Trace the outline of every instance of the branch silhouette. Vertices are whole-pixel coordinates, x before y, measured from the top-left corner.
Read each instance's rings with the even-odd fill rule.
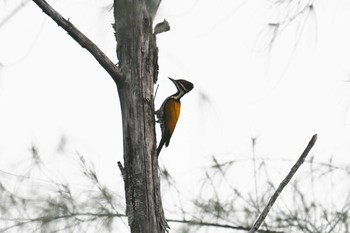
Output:
[[[43,11],[46,14],[51,18],[61,27],[79,44],[90,52],[100,64],[110,75],[117,84],[121,79],[123,75],[119,68],[99,49],[95,44],[75,27],[72,23],[67,20],[61,15],[44,0],[33,0]]]
[[[246,231],[249,231],[250,228],[248,227],[240,226],[236,226],[227,224],[209,223],[211,222],[202,221],[184,220],[171,219],[167,219],[168,222],[182,223],[192,225],[204,226],[209,227],[213,227],[230,229]],[[285,233],[282,231],[264,230],[259,230],[260,233]]]
[[[311,139],[308,144],[304,151],[297,161],[291,169],[290,171],[281,183],[272,196],[269,201],[249,232],[249,233],[253,233],[257,231],[265,219],[276,200],[286,186],[288,184],[299,168],[303,163],[304,162],[306,157],[314,145],[317,139],[317,134],[315,134]]]

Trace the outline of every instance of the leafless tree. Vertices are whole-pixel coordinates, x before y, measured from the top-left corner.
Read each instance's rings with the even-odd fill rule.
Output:
[[[7,224],[0,231],[5,231],[16,228],[26,230],[25,225],[34,224],[41,231],[51,232],[70,229],[77,230],[80,226],[99,219],[104,227],[111,230],[111,219],[116,218],[127,218],[132,233],[136,232],[155,233],[165,232],[169,229],[163,210],[160,189],[160,180],[158,172],[158,161],[156,155],[156,145],[153,95],[154,85],[157,81],[158,69],[158,49],[156,43],[156,36],[153,32],[153,20],[161,0],[114,0],[113,11],[115,22],[113,26],[117,45],[116,52],[119,62],[116,66],[101,50],[72,24],[51,7],[45,0],[33,0],[38,6],[84,48],[88,50],[111,76],[117,87],[122,110],[124,163],[119,165],[125,183],[126,212],[122,211],[123,205],[115,199],[122,199],[101,184],[95,171],[86,162],[81,155],[79,159],[83,173],[95,188],[88,196],[74,194],[68,184],[53,182],[47,183],[47,189],[52,189],[54,194],[49,198],[24,198],[10,191],[5,185],[1,185],[0,189],[3,201],[0,208],[3,217],[0,220]],[[274,186],[269,182],[261,196],[255,197],[242,195],[227,179],[226,173],[235,162],[229,161],[222,163],[214,158],[213,172],[220,175],[232,192],[232,199],[224,204],[211,174],[206,173],[205,185],[212,186],[213,196],[209,200],[198,198],[193,202],[200,216],[192,219],[168,219],[168,221],[182,223],[187,226],[206,227],[218,227],[238,230],[249,231],[255,219],[264,208],[270,209],[274,203],[266,204],[271,195],[275,200],[282,190],[277,188],[277,197],[273,192]],[[304,209],[290,209],[286,211],[282,208],[268,217],[269,224],[265,224],[260,232],[288,232],[291,228],[308,232],[335,232],[349,229],[347,213],[350,205],[344,205],[342,209],[331,213],[324,211],[323,215],[328,227],[313,224],[308,220],[311,215],[318,214],[319,210],[315,208],[314,204],[305,202],[304,195],[300,190],[297,182],[293,182],[293,186],[296,196],[296,200],[301,202]],[[281,27],[287,25],[291,21],[282,21],[278,23],[271,23],[274,33],[270,43],[274,41]],[[301,7],[293,17],[287,17],[292,20],[305,12],[313,11],[313,3],[311,2]],[[40,167],[42,163],[35,147],[32,147],[33,162]],[[20,176],[15,177],[23,181],[31,176]],[[253,233],[260,227],[261,222],[253,227]],[[163,170],[163,178],[168,180],[167,171]],[[290,180],[290,176],[284,184],[282,181],[282,189]],[[9,204],[15,208],[8,209]],[[216,222],[209,220],[214,218]],[[296,164],[301,165],[303,161]],[[315,138],[310,141],[315,142]],[[11,217],[17,215],[21,217]]]

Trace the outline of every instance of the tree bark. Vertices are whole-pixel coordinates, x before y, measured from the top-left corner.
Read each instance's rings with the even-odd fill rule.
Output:
[[[111,76],[117,85],[122,115],[124,158],[124,168],[118,163],[123,175],[125,186],[125,191],[128,221],[132,233],[163,233],[169,229],[164,216],[160,191],[160,182],[158,172],[158,162],[156,154],[156,142],[153,95],[154,84],[157,80],[158,72],[158,50],[155,36],[152,32],[153,19],[159,6],[160,0],[114,0],[114,10],[115,22],[114,27],[117,44],[117,54],[119,61],[119,66],[114,65],[112,61],[91,41],[68,21],[65,19],[44,0],[33,0],[36,4],[84,48],[86,48],[106,70]]]
[[[126,211],[130,228],[132,233],[161,233],[167,231],[168,226],[165,220],[162,205],[160,191],[160,182],[158,172],[158,163],[156,153],[156,142],[153,97],[154,84],[157,80],[158,70],[158,49],[156,45],[156,39],[152,32],[152,28],[153,18],[155,13],[149,10],[148,1],[142,0],[114,0],[114,10],[115,22],[114,26],[117,43],[117,54],[119,61],[119,66],[124,78],[117,84],[122,114],[123,132],[124,162],[124,176],[126,203]]]

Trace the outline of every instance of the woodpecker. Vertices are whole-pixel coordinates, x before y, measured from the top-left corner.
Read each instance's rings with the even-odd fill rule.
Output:
[[[162,135],[161,140],[157,149],[157,156],[159,156],[161,150],[164,145],[167,147],[169,144],[171,137],[173,133],[180,114],[181,103],[180,100],[184,95],[192,90],[194,86],[191,82],[181,79],[176,80],[169,77],[169,79],[173,82],[177,89],[177,92],[165,99],[160,108],[154,113],[157,115],[158,121],[160,124]]]

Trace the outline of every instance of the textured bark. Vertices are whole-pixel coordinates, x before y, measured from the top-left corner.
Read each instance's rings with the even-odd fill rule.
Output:
[[[44,0],[33,0],[36,4],[84,48],[86,48],[106,70],[117,84],[122,113],[124,157],[124,168],[118,163],[124,177],[128,221],[132,233],[164,233],[168,228],[163,211],[160,190],[160,182],[158,172],[158,162],[156,154],[156,141],[153,96],[153,90],[154,84],[157,80],[158,70],[158,50],[155,37],[152,33],[152,23],[161,0],[114,0],[114,8],[115,22],[114,26],[117,43],[117,54],[119,61],[119,66],[114,65],[112,61],[91,41],[71,23],[65,19]]]
[[[117,43],[117,53],[119,61],[119,66],[124,77],[122,81],[117,83],[122,113],[123,131],[124,159],[124,173],[125,191],[128,221],[132,233],[158,233],[165,232],[167,227],[162,208],[160,190],[160,183],[158,173],[158,163],[156,155],[156,146],[155,125],[153,101],[153,87],[157,79],[158,71],[157,58],[158,60],[158,52],[155,37],[152,33],[152,29],[153,13],[149,11],[149,8],[146,0],[114,0],[114,6],[115,24],[114,24]]]

